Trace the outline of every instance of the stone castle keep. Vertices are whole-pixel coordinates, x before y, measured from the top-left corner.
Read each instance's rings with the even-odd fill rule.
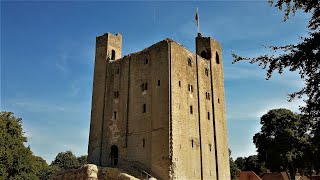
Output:
[[[217,41],[210,37],[204,37],[199,33],[196,39],[196,55],[172,39],[165,39],[141,51],[122,57],[122,35],[107,33],[96,38],[96,47],[91,118],[88,155],[88,162],[96,165],[121,167],[127,164],[135,164],[158,179],[196,179],[229,180],[230,176],[226,121],[223,69],[221,46]]]

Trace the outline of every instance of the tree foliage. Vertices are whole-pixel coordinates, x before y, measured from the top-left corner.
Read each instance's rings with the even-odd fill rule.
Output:
[[[54,162],[49,166],[44,159],[38,156],[34,156],[30,148],[31,147],[25,147],[24,143],[26,143],[27,139],[24,135],[22,128],[22,119],[15,117],[12,112],[0,112],[0,179],[19,180],[19,179],[23,180],[27,179],[38,180],[38,179],[42,180],[49,179],[53,175],[60,171],[65,169],[76,168],[87,163],[86,158],[87,160],[87,155],[77,157],[70,151],[62,152],[58,154]]]
[[[273,109],[266,114],[262,116],[260,122],[262,126],[261,131],[254,135],[253,141],[257,148],[258,156],[259,160],[265,162],[266,167],[272,171],[277,172],[285,171],[289,173],[293,178],[299,168],[302,173],[304,172],[302,170],[306,168],[305,162],[307,153],[310,149],[310,140],[309,129],[301,115],[293,113],[289,110],[285,109]]]
[[[308,23],[309,37],[300,38],[300,41],[296,44],[292,44],[280,46],[270,46],[269,48],[275,52],[276,52],[280,55],[271,55],[267,54],[252,58],[242,57],[232,53],[234,59],[233,63],[244,60],[248,61],[252,64],[257,64],[267,71],[267,79],[271,78],[272,73],[276,71],[281,74],[285,68],[291,71],[296,71],[300,74],[301,78],[305,83],[305,86],[301,89],[289,95],[289,100],[293,100],[295,98],[301,98],[304,96],[308,97],[304,100],[307,105],[299,108],[307,119],[313,123],[313,128],[312,132],[316,140],[320,138],[320,33],[319,29],[320,19],[320,0],[278,0],[275,2],[272,0],[268,2],[280,10],[285,10],[284,20],[288,19],[291,13],[294,14],[297,10],[301,10],[312,15]]]
[[[55,159],[51,164],[52,165],[54,165],[60,168],[65,170],[68,169],[72,169],[80,167],[80,164],[77,158],[72,152],[73,151],[69,150],[65,152],[61,152],[57,155]]]
[[[265,167],[264,162],[260,162],[258,159],[257,155],[250,155],[252,156],[244,157],[238,157],[235,161],[235,163],[240,170],[243,171],[252,171],[259,175],[266,172],[266,168]]]
[[[10,112],[1,112],[0,115],[0,179],[37,179],[36,173],[37,171],[30,162],[34,161],[33,160],[33,156],[31,151],[29,147],[25,147],[24,144],[27,140],[23,133],[21,125],[22,118],[17,118]]]
[[[237,167],[237,164],[236,164],[231,156],[231,152],[232,152],[229,148],[229,156],[230,172],[231,178],[232,180],[236,180],[238,177],[241,170]]]

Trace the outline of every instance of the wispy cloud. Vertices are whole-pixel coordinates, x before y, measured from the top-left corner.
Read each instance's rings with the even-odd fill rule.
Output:
[[[68,57],[67,53],[63,53],[60,57],[56,62],[56,64],[55,64],[58,69],[64,73],[67,73],[68,71],[67,61]]]
[[[26,111],[38,112],[55,111],[66,111],[66,108],[62,106],[54,104],[45,103],[41,102],[37,102],[28,100],[29,101],[17,100],[9,100],[8,103],[9,107],[11,104],[11,106],[16,107],[22,109]]]

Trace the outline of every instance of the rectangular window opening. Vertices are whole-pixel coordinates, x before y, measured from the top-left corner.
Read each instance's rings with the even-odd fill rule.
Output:
[[[190,114],[193,114],[193,106],[191,104],[190,109]]]
[[[146,111],[146,104],[143,104],[143,113],[147,112]]]
[[[160,80],[158,80],[158,86],[160,86]]]
[[[207,117],[209,121],[210,119],[210,112],[208,112],[208,117]]]
[[[114,119],[117,119],[117,113],[118,112],[114,111]]]

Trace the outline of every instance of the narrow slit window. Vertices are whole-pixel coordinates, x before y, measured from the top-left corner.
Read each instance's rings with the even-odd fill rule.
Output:
[[[218,102],[220,105],[220,99],[218,97]]]
[[[191,67],[192,67],[192,59],[190,58],[188,58],[188,66]]]
[[[181,87],[181,81],[179,81],[179,87]]]
[[[210,120],[210,112],[206,113],[208,114],[208,118],[207,116],[208,120]]]
[[[114,119],[117,119],[117,113],[118,112],[114,111]]]
[[[147,112],[146,111],[146,104],[143,104],[143,113]]]
[[[149,61],[146,57],[145,62],[144,64],[148,64],[149,62]]]
[[[120,68],[117,68],[116,74],[119,74],[120,72]]]
[[[193,106],[191,104],[190,109],[190,114],[193,114]]]
[[[193,86],[191,84],[191,93],[193,93]]]
[[[145,147],[145,139],[143,137],[142,142],[142,146]]]
[[[141,86],[142,91],[144,91],[148,89],[148,84],[146,83],[142,83]]]
[[[114,94],[114,98],[118,98],[119,96],[119,91],[115,91]]]
[[[220,60],[218,52],[216,52],[216,63],[219,64],[220,64]]]
[[[158,80],[158,86],[160,86],[160,80]]]
[[[192,144],[192,149],[194,146],[194,142],[193,138],[191,142]]]
[[[211,153],[212,147],[212,146],[213,145],[209,144],[209,149]],[[210,170],[210,172],[211,172],[211,171]]]
[[[112,50],[111,60],[115,60],[115,50]]]

